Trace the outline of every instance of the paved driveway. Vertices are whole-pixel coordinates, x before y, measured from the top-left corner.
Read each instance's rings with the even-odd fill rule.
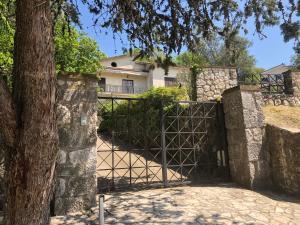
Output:
[[[260,225],[260,224],[281,225],[300,225],[300,198],[293,198],[271,193],[259,193],[239,188],[231,184],[225,184],[216,186],[194,186],[176,187],[172,188],[114,193],[106,196],[105,206],[108,212],[105,219],[106,224],[204,224],[208,225],[235,224]],[[83,214],[79,213],[66,217],[57,217],[52,219],[52,225],[65,224],[97,224],[97,207],[91,211]]]

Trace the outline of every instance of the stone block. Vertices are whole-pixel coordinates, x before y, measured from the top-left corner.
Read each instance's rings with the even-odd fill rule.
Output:
[[[55,193],[56,197],[62,197],[65,193],[66,187],[66,183],[65,179],[61,178],[58,178],[56,181],[56,186]]]
[[[92,173],[88,174],[87,174],[79,176],[70,176],[58,179],[63,180],[63,183],[58,183],[56,187],[57,187],[57,191],[60,191],[55,195],[57,196],[66,198],[69,197],[76,197],[84,195],[92,195],[92,194],[96,195],[96,175]],[[58,186],[61,185],[63,186]],[[62,188],[64,189],[59,189]]]
[[[58,164],[62,164],[66,163],[66,161],[67,153],[65,151],[61,150],[58,151],[57,162]]]
[[[55,215],[66,215],[72,213],[78,212],[83,210],[87,210],[95,206],[96,202],[95,196],[83,195],[83,196],[64,198],[56,198],[55,201]]]

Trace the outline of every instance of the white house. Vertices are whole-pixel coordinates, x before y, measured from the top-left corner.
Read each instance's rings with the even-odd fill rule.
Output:
[[[166,74],[164,69],[153,65],[149,63],[137,61],[138,60],[133,61],[134,57],[127,55],[122,55],[104,59],[101,62],[105,69],[101,73],[101,78],[99,84],[104,94],[124,95],[133,94],[137,94],[142,93],[148,90],[152,87],[156,87],[177,86],[178,84],[176,78],[178,74],[183,72],[187,68],[178,67],[174,67],[170,66],[169,69],[168,74]]]

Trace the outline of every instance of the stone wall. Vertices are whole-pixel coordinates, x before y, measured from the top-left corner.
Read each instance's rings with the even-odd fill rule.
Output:
[[[198,75],[197,84],[197,93],[198,101],[202,101],[215,100],[216,98],[220,98],[224,90],[228,89],[232,87],[237,86],[237,72],[235,68],[220,68],[217,67],[213,68],[204,68],[200,74]]]
[[[300,98],[300,71],[289,71],[292,82],[293,96]]]
[[[273,183],[273,187],[281,190],[287,193],[300,195],[300,136],[300,132],[294,132],[287,130],[271,125],[266,125],[266,148],[270,154],[271,176]]]
[[[265,94],[263,95],[264,105],[266,106],[270,105],[271,106],[277,106],[281,105],[288,106],[300,106],[300,98],[292,95],[284,94],[275,94],[271,95]]]
[[[58,103],[57,108],[59,140],[59,152],[57,161],[56,182],[56,186],[54,204],[54,211],[55,215],[63,215],[67,213],[89,208],[95,204],[96,190],[96,142],[97,136],[96,132],[97,116],[97,80],[91,77],[75,74],[69,74],[67,75],[60,75],[58,79],[58,88],[57,92]]]
[[[263,188],[270,185],[269,177],[269,173],[267,161],[267,153],[262,149],[263,144],[264,122],[264,116],[261,107],[263,103],[262,95],[259,89],[255,86],[240,86],[226,90],[223,95],[223,99],[225,118],[225,123],[227,131],[227,137],[229,158],[230,170],[233,181],[243,186],[250,188]]]

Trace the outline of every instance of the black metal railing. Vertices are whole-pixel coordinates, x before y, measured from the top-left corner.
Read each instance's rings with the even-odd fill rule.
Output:
[[[262,94],[292,94],[293,92],[291,78],[288,74],[254,74],[252,75],[239,75],[238,78],[238,83],[244,85],[256,85],[260,86]]]

